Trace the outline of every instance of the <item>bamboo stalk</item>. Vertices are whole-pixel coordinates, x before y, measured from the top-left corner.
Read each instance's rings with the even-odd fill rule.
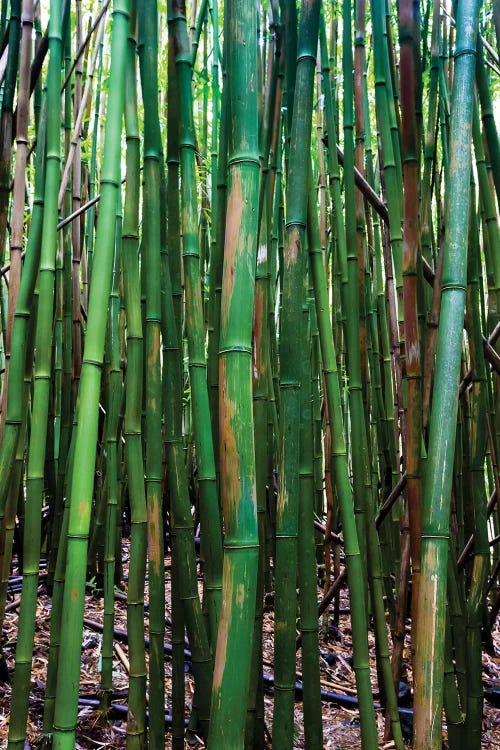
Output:
[[[437,750],[441,743],[441,723],[439,719],[442,702],[445,610],[445,573],[447,564],[448,530],[451,481],[451,471],[443,472],[443,468],[452,464],[454,454],[456,410],[465,296],[465,283],[469,198],[470,158],[475,50],[479,2],[468,0],[459,5],[457,21],[458,32],[452,100],[450,143],[450,171],[446,188],[446,229],[442,297],[437,349],[433,404],[430,423],[429,456],[426,474],[424,499],[421,584],[418,605],[420,623],[416,633],[415,664],[415,708],[414,741],[415,749]]]
[[[164,545],[162,499],[162,409],[160,343],[161,304],[160,265],[160,162],[161,140],[158,107],[158,12],[156,0],[141,3],[139,11],[139,56],[143,97],[148,103],[144,118],[144,194],[142,250],[146,297],[145,350],[146,373],[145,382],[146,414],[145,426],[146,452],[146,497],[148,517],[148,535],[150,622],[150,638],[151,644],[149,666],[150,689],[149,694],[150,709],[149,740],[151,750],[163,750],[165,742],[163,715],[165,711],[163,648],[165,621]]]
[[[219,370],[219,422],[221,493],[225,529],[222,604],[215,656],[209,746],[243,748],[249,689],[257,584],[259,543],[256,500],[255,452],[253,438],[251,342],[258,228],[258,216],[254,208],[258,199],[260,166],[258,144],[257,93],[257,32],[254,8],[238,0],[231,7],[227,24],[228,42],[230,108],[233,137],[228,154],[228,195],[222,283]],[[236,658],[239,664],[238,671],[234,669]]]
[[[63,599],[60,653],[59,657],[65,668],[58,671],[54,719],[54,747],[58,750],[73,748],[77,715],[78,678],[80,667],[80,648],[84,601],[86,556],[96,452],[99,405],[99,396],[106,324],[106,308],[102,304],[103,299],[107,300],[110,294],[113,258],[117,193],[120,188],[120,136],[124,107],[125,85],[125,68],[124,64],[129,22],[129,2],[125,0],[114,4],[110,80],[102,176],[101,207],[96,244],[100,251],[96,256],[95,265],[96,271],[89,302],[88,329],[93,333],[86,338],[80,387],[80,406],[75,438],[75,455],[78,459],[78,468],[72,474],[71,495],[73,499],[69,516],[66,570],[66,582]]]

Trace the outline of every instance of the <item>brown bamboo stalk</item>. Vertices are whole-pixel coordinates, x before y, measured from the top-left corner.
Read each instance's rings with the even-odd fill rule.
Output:
[[[87,72],[87,76],[85,86],[83,92],[79,97],[79,106],[74,108],[77,114],[74,128],[69,150],[63,172],[58,197],[58,204],[60,210],[63,202],[67,184],[72,166],[75,160],[75,153],[81,141],[81,133],[83,120],[85,115],[86,107],[92,87],[93,77],[99,53],[99,45],[105,29],[105,15],[102,15],[98,36],[96,40],[90,65]],[[79,77],[81,83],[81,68],[77,66]]]
[[[416,45],[419,17],[418,8],[412,0],[401,0],[399,4],[401,95],[403,175],[404,202],[403,211],[403,294],[407,396],[406,445],[407,498],[409,522],[410,546],[412,566],[412,632],[417,625],[417,608],[420,573],[422,515],[422,487],[420,471],[422,408],[420,334],[418,315],[417,274],[419,239],[419,148],[417,134],[416,107]],[[406,614],[407,585],[404,576],[400,574],[400,590],[398,596],[400,603],[398,633],[404,637],[404,625]],[[401,642],[393,657],[393,674],[399,675],[402,656]]]
[[[93,34],[107,10],[110,4],[111,0],[105,0],[104,4],[94,22],[91,26],[85,38],[81,44],[64,80],[61,90],[61,94],[68,84],[75,69],[75,67],[83,54]]]
[[[10,255],[10,265],[5,357],[5,373],[4,386],[2,394],[2,406],[7,403],[9,365],[13,322],[20,284],[22,261],[21,257],[24,222],[25,190],[25,177],[28,152],[29,92],[33,18],[33,0],[23,0],[22,13],[22,29],[16,129],[16,165],[13,189],[13,202],[11,218]],[[3,438],[6,408],[1,408],[0,443]]]

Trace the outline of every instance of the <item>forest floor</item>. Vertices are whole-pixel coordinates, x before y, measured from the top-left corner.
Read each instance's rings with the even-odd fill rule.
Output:
[[[321,678],[322,690],[348,696],[356,695],[354,672],[352,668],[352,649],[348,594],[344,589],[340,598],[340,616],[338,630],[330,623],[321,634],[320,648]],[[38,602],[28,739],[24,750],[40,747],[43,709],[44,683],[47,665],[51,604],[42,582]],[[77,750],[94,750],[98,748],[124,748],[126,743],[126,718],[117,714],[111,717],[101,714],[95,707],[81,705],[78,713]],[[101,633],[88,622],[103,623],[103,601],[90,594],[86,598],[86,624],[83,632],[80,694],[95,697],[100,685],[99,667],[102,642]],[[324,747],[330,750],[357,750],[361,748],[358,709],[342,707],[335,702],[323,701],[323,716]],[[2,642],[3,652],[10,672],[14,667],[17,632],[18,608],[15,603],[20,594],[9,597],[9,610],[6,614]],[[483,654],[483,681],[486,690],[494,690],[500,697],[500,623],[498,619],[493,635],[495,655]],[[116,641],[113,678],[115,691],[114,704],[126,704],[128,677],[127,644]],[[498,750],[500,746],[500,702],[496,706],[485,701],[482,750]],[[266,607],[264,618],[264,672],[273,675],[273,612],[272,603]],[[0,750],[6,747],[9,721],[10,685],[0,683]],[[294,747],[305,749],[302,702],[295,702],[295,734]],[[126,602],[123,593],[115,602],[115,628],[126,631]],[[273,693],[265,693],[265,719],[268,732],[272,732]],[[372,681],[376,692],[376,677],[373,635],[370,631]],[[170,695],[171,663],[167,656],[165,665],[167,702]],[[189,705],[193,689],[192,675],[188,672],[186,676],[186,701]],[[381,710],[376,710],[380,737],[384,737],[384,721]],[[189,745],[186,740],[186,748],[201,750],[205,745],[194,737]],[[166,572],[167,618],[169,617],[170,585],[169,570]],[[386,750],[393,747],[393,743],[380,740],[380,747]],[[127,568],[128,543],[124,543],[125,573]],[[171,748],[170,737],[167,729],[165,748]],[[301,664],[299,650],[297,662],[299,681]],[[145,635],[149,634],[147,612],[145,619]],[[170,642],[170,632],[167,624],[166,642]],[[409,650],[405,649],[405,660],[408,664]]]

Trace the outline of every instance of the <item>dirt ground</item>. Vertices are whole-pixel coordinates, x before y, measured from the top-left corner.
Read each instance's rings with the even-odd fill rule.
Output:
[[[340,615],[339,629],[328,627],[321,638],[321,684],[325,690],[346,695],[356,695],[354,673],[351,664],[351,638],[347,591],[342,591],[340,604],[342,610],[348,610]],[[32,677],[28,739],[25,749],[40,747],[44,686],[46,672],[50,619],[50,601],[42,584],[38,602],[35,653]],[[99,748],[124,748],[126,743],[126,717],[101,715],[94,707],[81,706],[78,718],[77,749],[88,750]],[[357,750],[361,747],[358,712],[330,702],[323,702],[324,747],[330,750]],[[81,695],[95,696],[100,684],[99,667],[102,637],[93,627],[87,625],[84,630],[80,690]],[[485,702],[482,750],[498,750],[500,746],[500,707]],[[14,666],[18,611],[15,605],[19,593],[10,598],[10,610],[6,615],[3,634],[3,651],[10,671]],[[483,678],[485,688],[500,690],[500,624],[497,620],[494,636],[495,655],[483,654]],[[114,671],[115,704],[125,704],[127,691],[127,644],[116,643]],[[264,619],[264,671],[272,675],[273,655],[273,606],[267,606]],[[10,685],[0,684],[0,749],[6,747],[9,721]],[[102,600],[88,594],[86,604],[86,619],[102,624],[103,612]],[[295,748],[304,748],[302,703],[297,702],[295,708]],[[115,627],[126,631],[126,603],[124,595],[116,601]],[[266,728],[271,734],[273,702],[272,693],[265,693],[265,714]],[[170,694],[171,663],[166,658],[166,690],[167,702]],[[374,651],[374,639],[370,637],[373,686],[376,686]],[[192,676],[186,673],[186,694],[188,703],[193,689]],[[378,709],[379,737],[384,737],[384,718]],[[186,743],[186,748],[193,750],[205,747],[193,737],[191,744]],[[168,618],[168,603],[170,599],[170,579],[167,571],[166,589]],[[380,740],[380,747],[389,750],[394,744]],[[167,730],[165,748],[171,748],[170,737]],[[297,662],[299,680],[301,667],[299,650]],[[170,630],[166,628],[166,641],[170,641]],[[147,635],[148,625],[146,612],[145,631]],[[405,660],[410,655],[406,649]]]

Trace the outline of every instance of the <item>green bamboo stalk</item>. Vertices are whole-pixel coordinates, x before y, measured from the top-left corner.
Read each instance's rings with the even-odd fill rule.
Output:
[[[39,545],[36,534],[40,524],[41,510],[39,514],[28,512],[24,533],[23,589],[19,616],[14,681],[15,690],[11,707],[9,727],[9,741],[24,748],[24,743],[29,699],[31,667],[34,636],[39,564]],[[20,352],[26,356],[20,358],[26,372],[31,372],[32,357],[30,350],[28,326],[33,329],[36,318],[32,311],[33,292],[37,276],[40,258],[44,196],[46,115],[42,115],[36,159],[35,188],[35,199],[24,268],[13,327],[13,360],[11,370],[13,374],[10,402],[12,404],[18,400],[17,408],[27,409],[28,383],[20,377],[17,369],[19,365],[17,353]],[[21,425],[21,436],[18,443],[24,453],[23,433],[26,429],[27,421],[25,413]],[[24,396],[14,398],[21,386],[24,390]]]
[[[100,385],[107,314],[103,301],[109,298],[111,287],[117,194],[120,189],[120,167],[121,125],[124,109],[125,81],[125,68],[124,64],[129,22],[129,2],[124,0],[115,4],[113,10],[113,22],[110,79],[101,185],[101,207],[96,243],[99,249],[95,261],[95,277],[89,301],[88,324],[79,392],[80,406],[75,438],[75,460],[78,456],[78,465],[72,476],[71,495],[73,499],[68,522],[68,543],[59,658],[65,668],[58,670],[54,720],[54,749],[74,748],[77,712],[78,678],[80,667],[80,648],[83,616],[87,549],[97,441]]]
[[[434,237],[431,207],[432,187],[432,175],[434,167],[434,155],[436,144],[438,109],[439,53],[440,16],[438,0],[434,0],[432,32],[428,116],[427,129],[424,146],[424,152],[423,173],[421,181],[421,233],[422,255],[430,262],[434,248]],[[435,336],[438,327],[433,325],[433,306],[436,306],[435,298],[440,291],[440,284],[435,286],[429,306],[430,310],[429,319],[425,333],[425,350],[423,366],[424,378],[422,400],[422,427],[427,430],[429,414],[431,379],[428,375],[432,369],[435,349]]]
[[[269,450],[267,424],[268,418],[268,373],[267,368],[269,363],[268,298],[269,282],[267,205],[264,209],[259,230],[259,240],[256,267],[253,330],[253,360],[252,365],[253,383],[252,387],[255,455],[256,502],[259,542],[259,568],[257,580],[257,590],[252,665],[249,693],[249,705],[246,729],[246,748],[253,748],[257,742],[258,734],[262,733],[261,744],[263,740],[263,727],[257,728],[255,723],[257,710],[257,686],[262,676],[262,632],[264,587],[266,504],[268,469],[268,454]]]
[[[276,583],[275,616],[275,696],[273,724],[273,742],[280,747],[287,748],[293,745],[293,711],[295,684],[295,624],[297,608],[296,585],[298,548],[300,417],[300,385],[302,376],[300,359],[296,355],[301,349],[303,278],[306,271],[304,249],[308,194],[303,189],[304,175],[308,173],[311,137],[316,51],[318,40],[320,2],[304,2],[301,6],[294,103],[288,156],[287,199],[280,322],[280,391],[279,474],[276,520],[276,556],[275,567]]]
[[[323,735],[321,707],[316,586],[317,577],[315,551],[314,516],[313,433],[311,379],[311,357],[305,356],[302,362],[300,430],[300,456],[299,477],[300,487],[299,510],[298,569],[302,658],[302,670],[304,690],[303,702],[304,710],[304,734],[306,746],[312,750],[323,748]],[[303,351],[307,352],[312,341],[309,335],[309,303],[304,294],[302,339],[305,345]],[[304,282],[308,278],[304,274]]]
[[[169,243],[168,261],[171,282],[178,342],[182,342],[183,328],[183,293],[181,285],[181,232],[179,202],[179,171],[180,167],[179,154],[179,140],[180,136],[179,119],[179,82],[176,74],[175,63],[176,54],[174,34],[172,24],[169,24],[168,29],[169,36],[168,57],[168,99],[167,103],[168,111],[175,119],[175,125],[169,116],[168,123],[167,166],[167,195],[168,217],[168,232],[171,239],[176,238],[174,245]]]
[[[332,428],[331,460],[342,519],[342,525],[345,542],[345,551],[351,600],[351,611],[354,655],[353,660],[360,708],[361,722],[362,748],[377,748],[377,735],[370,678],[367,636],[367,615],[365,601],[365,586],[362,572],[363,568],[357,536],[357,529],[354,514],[352,495],[344,436],[339,380],[331,321],[329,315],[329,298],[326,283],[326,276],[319,242],[311,241],[309,247],[311,273],[313,280],[316,311],[321,346],[325,391]]]
[[[32,434],[35,439],[31,446],[28,468],[28,489],[30,504],[34,503],[34,515],[41,514],[47,428],[48,407],[50,386],[54,272],[57,230],[57,207],[50,200],[46,200],[43,215],[42,244],[43,249],[40,266],[40,288],[44,297],[40,305],[40,314],[37,327],[37,348],[42,346],[43,354],[38,354],[36,363],[32,421]],[[59,114],[48,116],[47,133],[47,162],[45,192],[53,190],[57,185],[59,174]],[[53,28],[54,35],[53,54],[55,59],[48,78],[48,96],[54,106],[54,93],[57,89],[60,66],[60,27],[56,16]],[[22,374],[20,380],[11,396],[12,404],[15,410],[19,409],[23,413],[28,394],[24,387]],[[14,371],[13,377],[17,377],[17,366],[24,368],[25,364],[26,349],[24,349]],[[32,268],[30,282],[26,285],[31,287],[32,292],[37,270]],[[39,546],[33,550],[33,556],[39,559]],[[26,287],[23,291],[22,305],[26,305]],[[16,426],[21,427],[25,418],[21,417]],[[11,497],[10,502],[17,506],[17,499]],[[11,476],[12,490],[15,480]],[[6,508],[6,519],[8,523],[8,512]],[[24,324],[29,325],[29,317]]]
[[[176,0],[169,4],[169,22],[172,26],[176,52],[176,66],[179,84],[181,123],[181,132],[179,145],[181,168],[181,198],[183,209],[181,214],[186,314],[186,328],[188,344],[190,382],[193,399],[192,411],[199,483],[201,522],[205,539],[205,588],[210,626],[210,643],[214,644],[219,621],[221,592],[222,560],[222,540],[215,471],[215,466],[206,377],[205,338],[201,282],[200,256],[198,234],[196,183],[196,169],[191,79],[192,72],[190,47],[187,32],[184,0]]]
[[[484,477],[484,466],[487,435],[486,420],[488,404],[487,375],[483,348],[479,298],[480,292],[478,278],[480,271],[480,258],[476,212],[474,204],[471,208],[469,236],[470,256],[468,260],[468,286],[466,319],[472,372],[471,422],[470,439],[470,467],[474,532],[474,558],[466,612],[467,618],[466,640],[467,648],[467,697],[465,731],[465,747],[478,750],[481,746],[483,707],[482,662],[482,617],[490,557],[486,513],[486,497]],[[473,116],[474,124],[478,125],[477,103]]]
[[[446,618],[445,643],[445,656],[443,702],[446,718],[448,734],[448,741],[449,747],[458,750],[463,747],[464,733],[464,715],[462,711],[456,684],[453,660],[453,650],[452,637],[449,613]]]
[[[129,686],[129,712],[127,724],[127,747],[140,748],[145,746],[146,668],[143,632],[144,612],[144,582],[146,570],[147,518],[144,473],[141,418],[142,414],[143,326],[141,312],[141,281],[138,252],[139,248],[140,142],[136,92],[135,39],[135,24],[130,23],[126,55],[126,89],[128,93],[125,107],[127,178],[123,230],[123,262],[124,292],[127,321],[127,365],[124,425],[125,445],[125,459],[131,515],[131,541],[129,575],[129,585],[127,593],[127,625],[129,636],[130,673]],[[135,20],[135,6],[130,18]]]
[[[296,68],[297,52],[297,8],[296,3],[288,2],[288,0],[280,0],[281,15],[284,38],[284,43],[283,48],[285,52],[285,80],[286,124],[285,128],[288,138],[291,130],[295,93]]]
[[[165,412],[170,417],[166,422],[167,472],[171,501],[170,520],[173,558],[176,565],[177,577],[176,583],[181,609],[181,614],[185,622],[192,654],[193,670],[198,701],[196,708],[202,734],[207,735],[210,706],[210,687],[212,676],[212,660],[205,623],[198,594],[194,532],[187,482],[187,472],[184,462],[184,443],[182,433],[182,412],[180,407],[182,391],[182,363],[180,357],[181,351],[176,334],[174,301],[168,266],[164,260],[163,268],[162,327],[164,346],[164,375],[163,380]],[[175,632],[179,640],[177,644],[177,678],[176,689],[183,693],[183,681],[180,689],[181,675],[184,671],[184,646],[183,627]],[[175,714],[178,743],[183,742],[184,709],[179,715]],[[179,710],[179,703],[173,706]]]
[[[361,355],[362,341],[364,330],[360,333],[360,312],[357,239],[356,202],[354,172],[353,76],[352,30],[351,5],[348,0],[344,0],[343,11],[342,63],[344,71],[344,104],[343,111],[345,204],[346,262],[347,271],[346,284],[343,295],[343,312],[346,322],[347,361],[349,382],[349,406],[352,440],[351,453],[355,510],[359,543],[365,568],[367,572],[366,523],[366,487],[368,464],[365,418],[363,400],[363,385]]]
[[[1,6],[0,17],[0,36],[3,38],[5,31],[7,19],[8,0],[2,0]]]
[[[172,164],[172,192],[169,198],[169,236],[172,241],[169,247],[169,264],[163,263],[162,326],[165,365],[163,377],[165,412],[169,417],[166,422],[167,473],[171,498],[171,531],[173,555],[177,562],[179,598],[191,648],[195,681],[195,696],[193,700],[193,719],[198,718],[202,734],[206,736],[208,732],[211,694],[212,662],[208,636],[198,594],[193,522],[187,483],[188,471],[184,462],[184,441],[182,431],[182,359],[181,336],[178,332],[180,317],[178,293],[174,281],[180,271],[177,265],[179,241],[175,232],[179,225],[178,208],[179,191],[173,180],[174,167],[177,170],[177,132],[174,137],[169,138],[169,170]],[[169,6],[169,33],[174,43],[172,49],[177,63],[177,40],[174,18],[173,7]],[[169,103],[180,107],[178,93],[179,75],[174,75],[175,83]],[[183,717],[177,704],[176,719],[179,745]],[[180,650],[179,641],[177,655],[177,669],[182,670]],[[176,689],[181,692],[180,681],[182,677],[178,673]]]
[[[121,438],[119,427],[120,407],[122,399],[122,374],[120,366],[119,345],[119,310],[120,304],[119,285],[122,237],[121,200],[117,207],[117,226],[112,288],[110,302],[107,342],[107,356],[108,362],[107,385],[106,440],[106,511],[104,535],[103,574],[104,603],[103,626],[103,640],[101,656],[101,710],[109,710],[113,689],[113,651],[115,558],[118,504],[118,477],[119,473],[118,442]]]
[[[477,90],[480,98],[483,127],[484,131],[495,189],[497,199],[500,203],[500,179],[499,175],[500,167],[500,144],[494,116],[493,105],[490,87],[490,83],[488,79],[484,55],[484,44],[480,43],[477,50],[476,73]]]
[[[397,707],[397,698],[392,679],[390,667],[386,625],[383,601],[383,586],[380,548],[377,536],[372,502],[366,502],[367,526],[367,541],[370,576],[370,588],[372,596],[372,605],[374,609],[377,652],[377,659],[382,677],[382,685],[386,699],[390,721],[396,746],[402,750],[403,743]],[[310,242],[310,261],[314,274],[314,264],[318,264],[316,257],[321,255],[319,235],[317,224],[317,217],[311,207],[308,212],[308,227]],[[321,298],[320,279],[315,279],[316,292]]]
[[[139,56],[143,97],[147,105],[144,115],[144,189],[142,250],[146,292],[145,359],[147,363],[145,385],[146,411],[146,497],[148,513],[149,599],[150,650],[149,667],[150,690],[149,695],[150,716],[149,729],[150,747],[163,750],[165,742],[164,711],[164,654],[165,603],[163,520],[162,505],[162,423],[160,345],[161,304],[160,299],[160,162],[161,140],[158,109],[158,14],[156,0],[150,0],[139,5]]]
[[[74,402],[72,390],[72,304],[73,287],[72,278],[72,244],[70,226],[65,226],[61,234],[59,250],[56,257],[56,286],[57,292],[55,338],[56,352],[58,369],[62,365],[62,372],[55,382],[57,405],[60,412],[59,428],[59,461],[55,495],[53,503],[51,525],[52,536],[48,570],[51,585],[55,569],[64,502],[63,493],[64,489],[66,465],[72,427]],[[67,87],[64,92],[64,107],[65,155],[70,147],[72,112],[71,88]],[[64,43],[64,58],[65,74],[69,71],[71,64],[71,36],[68,29]],[[64,211],[68,216],[71,211],[71,187],[67,185],[64,200]]]
[[[167,409],[167,381],[171,382],[175,419],[166,419],[165,434],[167,464],[169,455],[174,452],[169,447],[169,435],[177,436],[182,446],[182,414],[178,398],[182,393],[180,380],[181,374],[181,325],[178,293],[173,290],[174,269],[180,264],[180,226],[178,180],[179,163],[178,146],[179,135],[178,120],[178,83],[175,68],[175,52],[171,29],[169,26],[168,51],[168,84],[167,105],[168,109],[167,138],[167,244],[161,258],[162,290],[162,344],[164,348],[163,361],[163,397],[165,413]],[[172,713],[172,750],[184,750],[184,716],[185,694],[184,665],[184,625],[185,621],[181,596],[181,579],[178,549],[176,543],[174,503],[177,484],[169,480],[169,487],[175,486],[170,495],[170,531],[172,562],[171,597],[172,603],[172,684],[171,709]],[[168,340],[176,343],[174,352],[166,348]],[[172,326],[175,335],[169,339],[168,333]],[[167,320],[167,305],[171,310],[171,319]]]
[[[208,0],[201,0],[200,8],[196,17],[196,25],[191,27],[192,66],[194,70],[196,60],[197,52],[199,45],[199,41],[205,24],[205,20],[208,8]],[[196,9],[196,0],[193,3],[193,8]],[[191,21],[194,22],[194,16]]]
[[[386,27],[383,16],[382,3],[371,2],[374,63],[375,91],[377,122],[380,135],[385,183],[387,196],[387,206],[389,214],[389,227],[391,248],[393,259],[396,282],[400,328],[402,328],[402,312],[403,308],[402,299],[402,239],[401,230],[402,208],[402,183],[399,165],[399,149],[395,149],[393,136],[395,119],[391,91],[391,78],[389,70],[389,56],[387,40],[385,35]],[[402,339],[402,330],[400,334]]]
[[[3,518],[5,506],[10,485],[10,477],[15,457],[19,432],[22,422],[22,387],[23,379],[22,374],[24,366],[23,350],[21,349],[17,358],[17,350],[13,352],[13,357],[16,361],[16,373],[15,395],[8,399],[6,392],[3,397],[3,413],[6,413],[4,431],[0,451],[0,527]],[[2,141],[5,142],[8,138],[6,119],[7,115],[2,118]],[[9,96],[13,96],[13,91],[8,93],[12,87],[9,77],[6,83],[6,89],[4,93],[4,101],[7,96],[7,109]],[[15,52],[15,41],[9,49],[9,56]],[[6,227],[4,227],[1,243],[5,241]],[[35,280],[30,276],[31,281],[34,287]],[[9,404],[12,411],[9,417]],[[9,174],[10,172],[10,155],[9,157]],[[10,361],[9,368],[13,367]],[[8,188],[10,192],[10,179]],[[9,117],[12,118],[12,110]],[[7,208],[8,206],[8,194],[7,196]],[[11,146],[9,144],[9,155]],[[22,341],[24,336],[20,335]],[[40,199],[40,192],[37,197]],[[3,209],[0,210],[3,216]],[[14,22],[13,27],[17,26]],[[12,123],[9,128],[12,129]],[[3,259],[3,250],[1,255]],[[3,197],[0,202],[4,201]]]
[[[355,195],[355,213],[357,268],[358,282],[359,318],[358,335],[360,355],[360,375],[364,413],[365,432],[368,436],[370,407],[370,374],[368,368],[368,351],[369,341],[367,331],[367,298],[369,291],[366,285],[368,280],[367,233],[364,199],[361,190],[356,190]],[[365,175],[365,100],[364,89],[366,64],[365,45],[366,0],[358,0],[355,10],[354,41],[354,72],[353,76],[354,94],[354,127],[355,131],[354,156],[354,163],[360,174]],[[367,438],[366,443],[367,468],[370,463],[371,445]]]
[[[184,443],[182,433],[182,411],[180,407],[182,394],[182,370],[181,349],[178,342],[175,321],[174,299],[167,258],[163,258],[162,331],[165,363],[163,380],[165,413],[169,415],[166,425],[167,473],[171,500],[170,520],[173,558],[175,562],[178,578],[176,582],[178,594],[191,648],[193,668],[198,699],[196,709],[203,734],[207,733],[210,705],[210,687],[212,676],[212,658],[198,592],[193,522],[187,483],[187,472],[184,462]],[[184,673],[184,640],[182,627],[178,636],[177,668]],[[184,708],[176,719],[179,744],[183,736]],[[181,677],[178,673],[176,687],[181,693]]]
[[[488,328],[493,329],[499,320],[500,312],[500,260],[498,256],[500,247],[500,232],[497,221],[495,204],[490,185],[481,130],[478,103],[475,97],[473,109],[473,122],[472,127],[475,157],[479,187],[479,193],[482,209],[485,237],[484,245],[485,255],[486,274],[488,287]]]
[[[259,130],[259,137],[262,168],[261,172],[259,202],[259,235],[256,267],[253,327],[253,403],[257,515],[259,539],[259,559],[252,664],[249,693],[249,703],[246,730],[246,748],[263,747],[264,739],[264,713],[262,659],[262,635],[264,586],[266,559],[266,505],[269,456],[272,448],[268,441],[268,432],[270,344],[269,315],[270,279],[268,253],[271,245],[270,232],[272,204],[270,197],[274,188],[268,166],[270,151],[273,145],[275,150],[280,122],[275,116],[277,95],[277,75],[278,71],[277,44],[273,38],[268,49],[268,78],[270,82],[266,89],[262,125]]]
[[[259,192],[259,169],[257,90],[257,32],[254,8],[239,0],[231,6],[228,22],[228,67],[232,137],[228,157],[228,197],[221,304],[221,321],[219,371],[219,418],[221,493],[225,528],[222,609],[216,647],[209,746],[243,748],[250,677],[258,569],[259,540],[256,507],[256,486],[252,404],[252,351],[251,344],[258,229],[258,216],[255,208]]]
[[[400,431],[402,436],[403,466],[406,462],[406,440],[407,433],[403,381],[405,362],[403,281],[402,264],[403,260],[402,213],[403,208],[401,198],[403,187],[400,171],[399,135],[394,132],[395,119],[393,98],[391,92],[392,87],[387,34],[388,17],[384,24],[380,5],[372,2],[372,24],[374,48],[374,67],[377,122],[381,147],[381,156],[389,220],[388,235],[383,235],[384,257],[392,354],[396,363],[395,392]],[[409,511],[410,523],[408,532],[403,525],[403,534],[409,533],[412,562],[412,580],[418,584],[419,564],[420,526],[418,522],[418,510],[415,493],[410,494],[414,505]],[[407,557],[401,557],[402,570],[399,565],[399,538],[400,534],[397,508],[393,514],[393,547],[397,550],[396,563],[398,598],[403,601],[407,587],[405,578],[408,565]],[[396,287],[397,307],[394,297],[394,278]],[[403,618],[404,607],[400,607],[400,618]],[[399,659],[397,652],[394,658],[396,665]],[[386,236],[390,245],[390,254],[388,245],[385,240]],[[399,629],[404,626],[400,619]],[[418,452],[421,445],[418,440]],[[415,439],[411,445],[416,445]]]
[[[211,206],[212,210],[209,278],[208,323],[207,327],[208,339],[207,376],[216,468],[219,472],[218,403],[218,360],[220,325],[220,300],[222,281],[223,251],[227,195],[227,105],[228,97],[227,86],[224,87],[221,101],[219,85],[219,59],[220,55],[219,38],[219,20],[217,3],[208,2],[211,14],[213,34],[212,69],[212,140],[211,163]]]
[[[71,498],[68,492],[68,487],[71,487],[71,479],[74,466],[74,457],[75,445],[74,432],[78,419],[78,411],[76,410],[73,427],[73,435],[68,453],[65,492],[66,498],[61,525],[61,530],[54,576],[50,625],[49,653],[45,694],[45,702],[43,718],[43,733],[46,741],[52,738],[52,732],[59,664],[60,637],[61,631],[62,609],[68,541],[67,537],[69,516],[71,505]]]
[[[77,217],[72,223],[71,227],[72,247],[72,299],[73,306],[72,313],[72,361],[73,390],[75,401],[77,396],[82,364],[81,298],[80,277],[81,251],[81,218]],[[74,107],[75,128],[77,139],[72,158],[72,212],[77,211],[81,204],[81,152],[80,131],[81,127],[78,122],[82,98],[82,61],[81,57],[76,60],[75,70],[73,103]],[[81,48],[82,32],[82,15],[81,0],[76,0],[76,32],[75,39],[77,50]],[[70,145],[68,156],[73,153]]]
[[[452,464],[455,442],[458,378],[460,363],[465,295],[469,193],[470,158],[475,50],[479,4],[476,0],[467,0],[458,6],[457,26],[458,32],[455,58],[450,131],[450,170],[446,187],[446,227],[443,284],[429,444],[424,497],[421,586],[418,599],[419,627],[416,633],[415,676],[414,750],[437,750],[441,743],[441,726],[440,715],[442,703],[445,611],[445,573],[447,565],[449,510],[452,475],[449,468]]]

